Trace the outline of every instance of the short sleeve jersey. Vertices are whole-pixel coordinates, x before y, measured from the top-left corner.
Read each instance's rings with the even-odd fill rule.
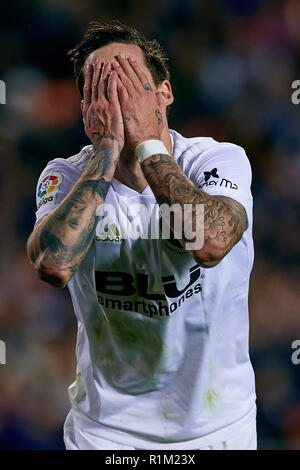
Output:
[[[97,228],[94,240],[79,269],[69,281],[68,285],[78,323],[77,348],[77,378],[69,388],[74,422],[96,436],[145,449],[192,449],[224,440],[255,414],[255,392],[254,375],[249,355],[248,287],[253,261],[251,169],[245,150],[235,144],[219,142],[207,137],[187,138],[170,129],[173,157],[186,175],[197,187],[209,194],[227,196],[241,203],[247,212],[248,226],[242,238],[216,267],[207,269],[200,267],[188,252],[166,239],[134,238],[123,232],[123,222],[142,219],[138,207],[145,206],[147,215],[152,214],[156,201],[149,186],[140,194],[113,178],[105,202],[113,209],[106,215],[105,224]],[[58,158],[51,161],[42,173],[37,186],[37,220],[52,211],[69,192],[79,177],[92,151],[92,146],[86,146],[79,154],[66,159]]]

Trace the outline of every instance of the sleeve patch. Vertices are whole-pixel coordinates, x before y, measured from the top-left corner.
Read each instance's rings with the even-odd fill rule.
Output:
[[[37,192],[37,206],[38,210],[43,204],[54,203],[60,186],[63,180],[63,176],[60,172],[56,171],[52,171],[51,173],[43,177],[40,181],[38,185]]]

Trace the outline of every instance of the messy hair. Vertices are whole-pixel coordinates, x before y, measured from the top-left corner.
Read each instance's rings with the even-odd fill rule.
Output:
[[[146,65],[151,73],[156,87],[165,80],[170,80],[170,73],[167,64],[168,59],[161,45],[155,40],[147,40],[144,35],[132,27],[122,24],[119,20],[115,20],[110,24],[105,24],[98,22],[90,22],[88,28],[81,42],[68,52],[69,57],[73,63],[75,79],[81,95],[83,98],[84,75],[83,70],[85,61],[89,54],[97,49],[112,43],[116,43],[135,44],[143,51]]]

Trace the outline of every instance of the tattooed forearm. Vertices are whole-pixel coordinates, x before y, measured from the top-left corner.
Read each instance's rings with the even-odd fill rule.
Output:
[[[196,226],[196,204],[204,204],[204,247],[196,253],[192,255],[199,258],[199,262],[205,264],[205,260],[212,265],[217,264],[213,261],[221,260],[241,238],[245,229],[247,228],[247,217],[244,208],[238,202],[226,197],[219,197],[211,196],[194,186],[175,162],[173,158],[167,155],[155,155],[145,160],[142,164],[142,168],[145,176],[159,204],[166,203],[169,205],[176,204],[180,204],[183,210],[185,204],[192,204],[192,223],[193,231]],[[183,239],[180,241],[183,247],[187,241],[184,237],[184,232],[182,229]]]
[[[79,180],[86,181],[97,180],[101,177],[108,178],[112,179],[118,160],[120,153],[120,148],[117,140],[111,136],[105,136],[106,138],[103,142],[98,145],[87,164]]]
[[[103,204],[116,168],[120,152],[119,146],[113,138],[109,138],[100,142],[87,163],[82,174],[70,192],[58,206],[46,217],[42,224],[37,224],[35,229],[28,242],[28,253],[37,270],[43,274],[42,278],[49,281],[50,277],[59,277],[62,272],[64,279],[68,279],[78,268],[85,256],[93,240],[98,219],[96,212],[99,205]]]
[[[214,198],[218,200],[224,204],[233,214],[232,219],[229,220],[229,226],[232,227],[236,224],[237,230],[237,237],[239,240],[242,236],[244,231],[248,229],[248,221],[246,212],[243,206],[235,200],[225,196],[214,196]]]
[[[63,243],[60,238],[49,231],[50,228],[51,231],[51,224],[49,228],[47,224],[41,232],[40,237],[40,247],[43,252],[46,253],[52,266],[64,271],[70,270],[72,273],[79,266],[85,253],[86,249],[92,241],[94,234],[94,230],[98,219],[93,215],[87,228],[82,229],[77,239],[69,246]]]

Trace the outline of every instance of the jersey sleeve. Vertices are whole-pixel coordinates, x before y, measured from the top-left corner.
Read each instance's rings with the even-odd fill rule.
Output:
[[[229,143],[220,143],[208,149],[193,162],[190,173],[190,178],[193,183],[202,190],[212,196],[227,196],[239,202],[246,210],[248,221],[252,221],[252,208],[253,200],[251,192],[251,184],[252,176],[251,167],[247,156],[243,148],[237,145]]]
[[[51,161],[43,171],[39,178],[36,189],[36,204],[37,208],[36,215],[36,222],[43,217],[52,211],[63,199],[70,191],[79,176],[79,170],[66,162],[66,160],[60,158]]]

